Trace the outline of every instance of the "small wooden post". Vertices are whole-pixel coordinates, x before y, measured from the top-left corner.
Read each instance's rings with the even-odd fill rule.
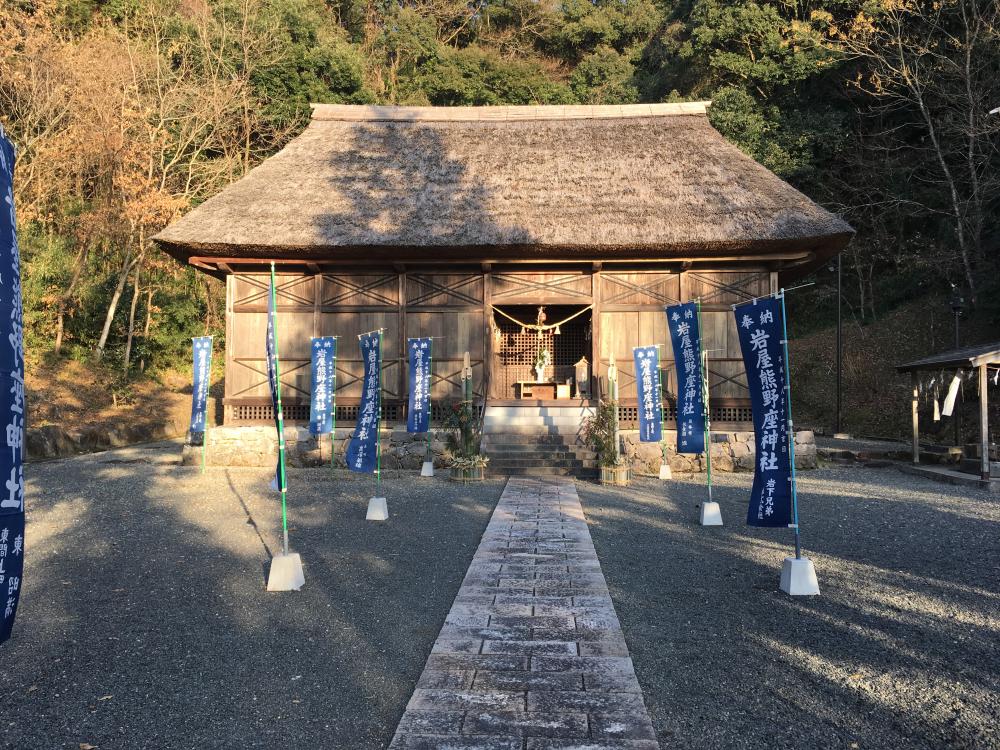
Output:
[[[919,464],[919,421],[918,417],[919,395],[919,387],[917,371],[911,372],[912,392],[911,414],[912,416],[912,440],[913,464]]]
[[[988,378],[987,365],[984,363],[979,366],[979,389],[981,460],[981,479],[988,482],[991,477],[991,465],[989,451],[988,410],[987,392]]]

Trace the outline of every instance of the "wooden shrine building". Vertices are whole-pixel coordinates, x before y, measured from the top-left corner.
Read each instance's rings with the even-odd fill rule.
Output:
[[[705,102],[622,106],[401,107],[314,105],[310,126],[282,150],[155,237],[169,255],[226,281],[225,422],[234,425],[271,419],[264,351],[269,262],[276,262],[282,383],[287,419],[308,419],[310,337],[340,335],[337,390],[338,420],[353,418],[359,401],[361,365],[355,334],[384,327],[384,408],[387,421],[403,420],[406,396],[405,338],[434,335],[432,396],[436,410],[459,397],[463,352],[470,351],[477,395],[492,404],[538,404],[538,395],[590,399],[601,394],[610,358],[617,359],[624,421],[636,418],[631,347],[661,343],[665,386],[672,393],[677,389],[663,306],[701,298],[715,426],[749,421],[749,402],[731,305],[775,290],[842,251],[852,235],[851,228],[731,145],[709,124]],[[519,322],[533,323],[541,305],[550,323],[577,315],[543,340],[553,355],[552,388],[531,389],[538,334],[522,330]],[[585,382],[575,382],[578,362],[589,363]]]

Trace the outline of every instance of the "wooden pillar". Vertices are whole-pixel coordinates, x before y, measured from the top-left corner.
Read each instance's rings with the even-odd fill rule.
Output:
[[[981,478],[986,481],[990,481],[991,469],[989,450],[988,407],[987,391],[988,381],[987,364],[979,365],[979,391],[981,462]]]
[[[398,362],[399,375],[398,380],[398,389],[399,399],[398,418],[405,423],[405,413],[408,401],[408,360],[409,352],[407,346],[408,331],[407,326],[407,276],[404,269],[400,268],[396,271],[398,275],[398,309],[397,316],[399,357]]]
[[[592,270],[591,281],[591,329],[592,343],[590,397],[595,401],[602,397],[600,376],[601,370],[601,296],[602,292],[601,273],[601,265],[595,265]]]
[[[224,366],[223,424],[230,424],[233,419],[233,406],[227,403],[235,380],[234,370],[235,320],[233,309],[234,305],[236,277],[233,273],[226,273],[226,297],[225,326],[226,336]]]
[[[919,421],[918,417],[919,395],[919,390],[918,375],[916,371],[911,372],[912,392],[911,414],[912,420],[912,438],[913,464],[919,464]]]
[[[483,349],[482,388],[484,403],[488,403],[490,399],[498,396],[498,391],[494,379],[499,376],[499,372],[495,372],[493,366],[496,360],[494,349],[495,345],[493,334],[494,320],[492,302],[492,281],[490,271],[484,269],[482,273],[483,293]]]
[[[321,316],[322,296],[322,273],[315,273],[312,275],[313,283],[313,314],[312,337],[319,337],[323,335],[321,328],[322,314]]]

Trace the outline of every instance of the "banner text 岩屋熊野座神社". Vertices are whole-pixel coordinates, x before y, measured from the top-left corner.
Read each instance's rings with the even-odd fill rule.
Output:
[[[790,438],[784,346],[784,325],[781,300],[774,297],[767,297],[734,307],[734,311],[752,405],[756,453],[755,471],[747,519],[748,526],[787,527],[792,521],[791,452],[788,442]]]
[[[411,338],[407,340],[409,355],[409,375],[408,379],[409,393],[407,419],[407,433],[423,433],[428,431],[430,425],[429,396],[431,375],[430,371],[431,361],[431,338]]]
[[[355,430],[347,449],[347,466],[352,471],[366,473],[374,473],[378,466],[378,447],[380,420],[381,394],[381,331],[375,331],[361,335],[359,345],[364,364],[362,400],[359,410]]]
[[[312,435],[329,434],[333,429],[336,380],[335,376],[337,352],[337,341],[335,337],[313,337],[311,349],[311,389],[309,430]]]
[[[633,348],[633,356],[637,390],[640,442],[660,442],[662,438],[662,402],[659,366],[659,353],[656,346],[648,346]]]
[[[688,302],[665,308],[674,356],[678,387],[676,404],[677,424],[677,449],[679,453],[699,454],[705,451],[706,418],[705,414],[700,329],[697,302]]]

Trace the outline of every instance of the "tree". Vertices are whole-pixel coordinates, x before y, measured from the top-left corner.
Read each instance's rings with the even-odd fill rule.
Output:
[[[942,244],[954,243],[961,273],[976,303],[980,268],[986,263],[984,240],[988,217],[995,209],[1000,193],[997,141],[1000,129],[998,118],[989,119],[988,112],[998,102],[1000,62],[1000,5],[990,0],[946,0],[942,2],[882,2],[857,15],[842,39],[843,50],[864,64],[864,71],[851,84],[871,102],[865,116],[877,132],[876,147],[893,154],[892,171],[906,178],[895,182],[906,186],[904,195],[895,197],[928,216],[946,217],[947,234],[940,238]],[[996,257],[988,265],[995,268]]]

